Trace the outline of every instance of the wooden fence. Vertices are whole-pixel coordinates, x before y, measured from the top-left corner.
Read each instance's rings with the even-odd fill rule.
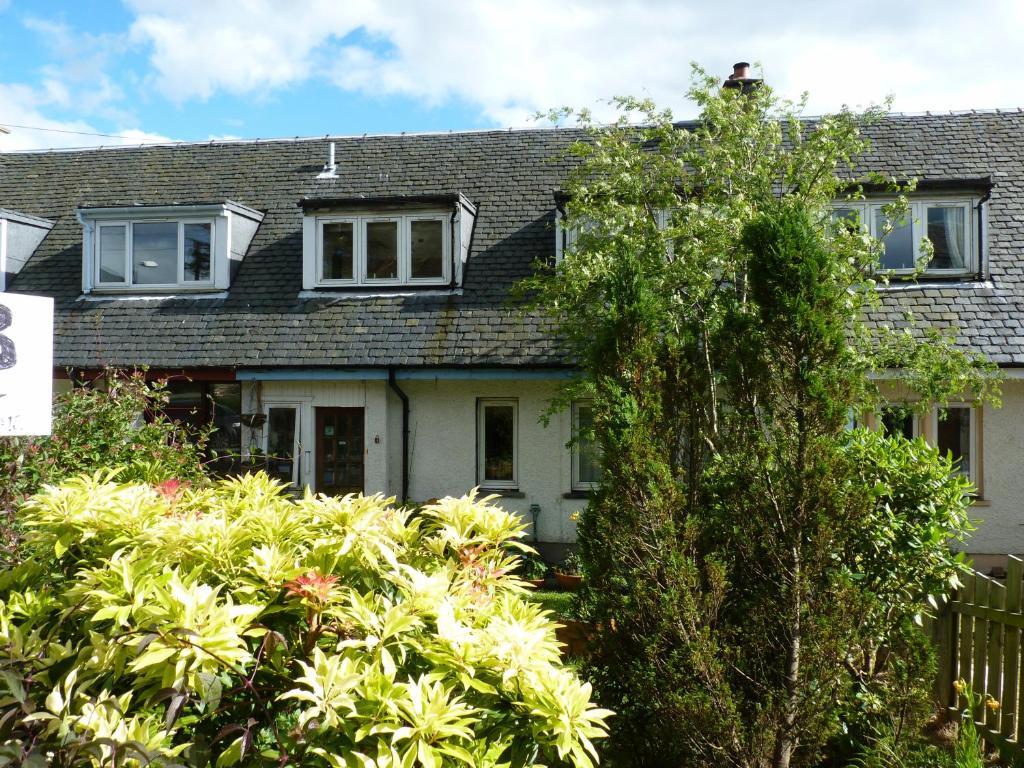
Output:
[[[959,700],[953,684],[958,680],[965,680],[982,701],[972,712],[980,735],[1005,757],[1017,763],[1024,762],[1024,677],[1022,673],[1022,643],[1024,639],[1024,612],[1022,604],[1022,584],[1024,580],[1024,560],[1009,556],[1005,584],[976,572],[967,577],[964,584],[929,624],[938,650],[939,672],[934,691],[938,705],[958,711],[964,699]],[[989,697],[999,703],[998,708],[985,706]]]

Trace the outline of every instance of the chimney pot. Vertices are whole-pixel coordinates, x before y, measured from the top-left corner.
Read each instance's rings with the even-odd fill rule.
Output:
[[[750,76],[750,63],[741,61],[733,64],[733,72],[723,83],[723,88],[739,90],[742,94],[749,94],[761,84],[761,80]]]
[[[738,62],[733,65],[733,73],[729,79],[749,79],[749,74],[750,62]]]

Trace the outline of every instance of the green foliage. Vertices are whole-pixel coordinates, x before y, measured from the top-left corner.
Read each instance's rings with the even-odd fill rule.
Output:
[[[557,566],[556,570],[561,573],[568,575],[582,575],[582,562],[578,552],[572,552]]]
[[[3,561],[16,557],[17,535],[14,525],[13,512],[16,506],[43,486],[84,472],[91,473],[100,467],[119,467],[121,481],[158,482],[173,479],[197,483],[205,477],[202,463],[209,432],[192,433],[167,419],[161,412],[169,396],[161,383],[148,384],[142,373],[120,374],[112,372],[103,379],[104,386],[80,387],[59,395],[55,400],[52,432],[50,436],[25,438],[0,438],[0,512],[7,521],[2,527]]]
[[[393,507],[393,499],[355,496],[290,498],[283,487],[262,473],[208,485],[118,483],[111,473],[95,473],[49,486],[20,507],[25,562],[0,574],[0,754],[9,764],[226,766],[234,764],[401,768],[524,765],[535,761],[589,767],[597,760],[592,741],[604,735],[606,712],[590,704],[590,687],[561,665],[553,625],[541,607],[524,599],[524,584],[511,574],[525,548],[518,518],[476,497],[447,498],[414,511]]]
[[[961,567],[948,545],[967,534],[968,487],[943,458],[922,444],[844,431],[848,415],[879,406],[878,378],[896,376],[909,398],[924,407],[962,397],[996,403],[999,377],[992,365],[959,349],[952,334],[912,327],[898,333],[866,322],[878,299],[880,242],[859,228],[832,220],[833,200],[862,198],[855,163],[869,147],[862,128],[880,117],[881,109],[801,120],[801,106],[779,101],[766,85],[740,94],[697,69],[689,96],[703,110],[699,120],[681,126],[649,102],[619,98],[622,119],[610,127],[589,125],[588,138],[575,144],[564,225],[578,234],[559,265],[522,285],[538,304],[548,309],[584,371],[560,401],[584,395],[594,400],[594,436],[604,456],[604,475],[580,523],[584,614],[601,628],[588,671],[600,699],[620,714],[612,724],[614,761],[623,765],[810,766],[845,737],[860,738],[884,712],[918,722],[930,658],[914,620],[929,596],[943,595]],[[895,221],[907,210],[904,195],[885,211]],[[902,194],[914,187],[886,179]]]
[[[523,578],[530,580],[537,580],[546,578],[550,566],[539,555],[529,555],[523,557],[520,572]]]
[[[556,620],[576,620],[574,609],[575,596],[573,592],[569,592],[545,589],[538,589],[527,595],[527,599],[540,605],[546,610],[550,611]]]

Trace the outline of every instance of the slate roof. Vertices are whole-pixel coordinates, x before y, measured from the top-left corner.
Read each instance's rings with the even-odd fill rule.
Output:
[[[147,365],[161,367],[230,366],[565,366],[566,357],[543,317],[521,311],[509,302],[509,288],[554,250],[554,191],[561,187],[568,167],[553,161],[579,134],[569,129],[532,130],[201,144],[29,153],[0,154],[0,206],[58,222],[10,288],[56,298],[56,366]],[[1024,113],[975,113],[927,116],[891,116],[872,130],[875,148],[861,169],[934,180],[992,178],[987,235],[991,278],[983,281],[906,286],[887,292],[877,322],[902,323],[903,306],[913,307],[924,320],[940,325],[959,324],[963,342],[1003,364],[1024,365],[1024,154]],[[450,194],[462,192],[479,208],[462,294],[377,297],[302,296],[301,201],[306,198]],[[189,202],[196,200],[232,200],[267,213],[226,298],[83,301],[81,294],[81,228],[75,218],[76,207]],[[337,179],[317,180],[331,141],[336,142]]]

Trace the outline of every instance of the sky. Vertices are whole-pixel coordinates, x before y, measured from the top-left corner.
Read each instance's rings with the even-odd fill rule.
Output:
[[[751,0],[735,3],[700,0],[181,0],[0,0],[0,122],[11,134],[0,133],[0,150],[141,143],[529,127],[537,113],[564,106],[591,107],[600,120],[615,117],[606,99],[618,95],[648,96],[680,118],[694,117],[695,109],[686,98],[691,61],[724,78],[741,59],[761,64],[764,78],[786,98],[809,92],[808,115],[878,103],[891,94],[895,111],[913,112],[1024,107],[1020,54],[1024,38],[1024,0],[987,0],[972,4],[950,0]]]

